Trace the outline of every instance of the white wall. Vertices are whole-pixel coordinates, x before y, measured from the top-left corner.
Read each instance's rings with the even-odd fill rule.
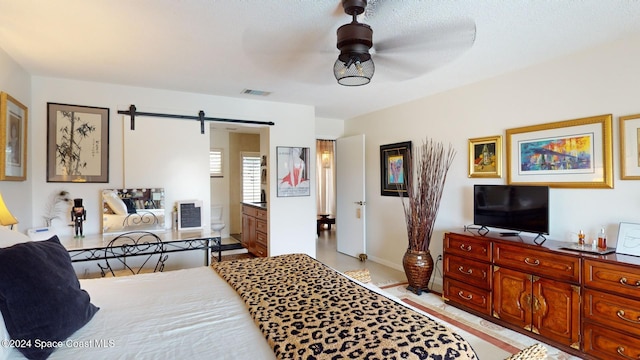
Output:
[[[23,206],[31,202],[31,174],[30,167],[33,157],[29,147],[33,142],[32,134],[33,122],[33,115],[29,111],[27,122],[27,181],[0,181],[0,192],[8,208],[19,221],[17,227],[22,230],[29,227],[32,214],[32,210],[30,206]],[[0,49],[0,91],[7,93],[26,106],[31,110],[31,90],[30,75],[6,54],[5,50]]]
[[[406,248],[407,238],[402,207],[399,198],[380,196],[379,145],[410,140],[415,146],[420,144],[427,136],[446,143],[451,142],[458,153],[449,173],[430,248],[435,258],[441,253],[443,233],[447,231],[463,231],[463,226],[473,223],[472,200],[473,184],[506,184],[506,167],[501,179],[468,179],[468,138],[503,135],[506,129],[604,114],[613,114],[614,166],[614,189],[551,189],[550,238],[567,242],[572,234],[583,228],[592,237],[602,224],[606,227],[611,246],[615,246],[618,222],[640,222],[640,181],[620,181],[618,116],[640,113],[637,85],[640,81],[640,36],[619,41],[588,51],[437,95],[390,108],[345,121],[346,135],[364,133],[366,137],[367,251],[371,259],[401,269],[401,260]]]
[[[32,141],[29,151],[32,155],[30,179],[34,185],[31,189],[32,199],[18,210],[32,215],[21,229],[42,225],[43,208],[48,195],[60,189],[68,190],[73,197],[82,197],[88,214],[85,234],[99,234],[101,225],[99,195],[101,189],[128,186],[160,186],[165,188],[168,206],[176,200],[187,199],[202,199],[204,203],[204,219],[208,222],[211,186],[208,173],[209,127],[202,136],[198,121],[136,117],[136,131],[129,130],[129,116],[118,115],[117,110],[127,110],[130,104],[135,104],[138,111],[196,115],[202,109],[208,117],[270,121],[276,123],[265,132],[270,138],[270,162],[275,163],[275,146],[301,146],[315,148],[315,121],[313,108],[308,106],[221,97],[208,95],[43,77],[34,77],[32,82],[30,116],[33,120],[30,134]],[[109,183],[46,183],[46,162],[47,102],[104,107],[110,108]],[[275,255],[299,251],[315,257],[315,194],[308,197],[289,199],[272,198],[269,205],[270,216],[284,220],[271,221],[270,228],[271,254]],[[61,222],[56,222],[55,231],[63,236],[72,234],[72,229]],[[271,173],[270,186],[275,186],[275,173]],[[197,255],[197,263],[201,264],[201,254]]]

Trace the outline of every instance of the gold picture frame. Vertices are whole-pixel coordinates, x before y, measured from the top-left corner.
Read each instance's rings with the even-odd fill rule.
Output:
[[[510,129],[506,130],[507,184],[538,185],[545,185],[558,188],[613,188],[612,143],[612,114],[595,116]]]
[[[502,136],[498,135],[499,136],[482,137],[469,139],[468,143],[469,157],[469,162],[468,177],[473,178],[502,178]]]
[[[0,180],[15,181],[25,181],[27,168],[27,148],[28,108],[10,95],[4,92],[0,92]]]
[[[636,114],[634,115],[623,116],[619,118],[620,138],[620,155],[621,177],[622,180],[640,180],[640,114]]]

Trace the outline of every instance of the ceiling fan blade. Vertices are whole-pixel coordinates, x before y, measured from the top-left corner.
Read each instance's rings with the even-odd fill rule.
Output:
[[[425,32],[427,36],[420,39],[414,37],[402,38],[393,38],[386,42],[382,42],[381,47],[375,47],[375,52],[373,60],[376,65],[376,73],[386,77],[388,73],[393,75],[396,80],[405,80],[423,75],[445,65],[454,60],[471,48],[475,40],[475,24],[472,31],[461,32],[464,36],[460,36],[460,31],[456,32],[456,36],[452,36],[447,33],[441,34],[439,39],[433,39],[432,33]]]
[[[475,41],[476,35],[476,29],[475,22],[471,21],[466,21],[461,23],[436,26],[421,29],[417,31],[413,31],[398,36],[386,38],[382,34],[381,39],[377,40],[374,33],[374,47],[376,52],[380,53],[416,51],[428,51],[433,49],[456,48],[468,49],[472,47]]]

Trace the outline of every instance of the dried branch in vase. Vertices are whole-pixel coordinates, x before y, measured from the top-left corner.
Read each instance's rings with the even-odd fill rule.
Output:
[[[406,222],[409,244],[408,249],[418,251],[428,251],[434,226],[448,171],[456,154],[450,143],[447,148],[441,143],[428,139],[418,146],[413,154],[409,151],[410,160],[408,166],[409,176],[406,177],[407,199],[405,200],[403,192],[399,192],[402,200]]]

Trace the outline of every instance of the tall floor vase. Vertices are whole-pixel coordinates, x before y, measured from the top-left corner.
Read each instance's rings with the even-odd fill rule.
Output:
[[[429,292],[428,284],[432,274],[434,265],[434,262],[430,251],[418,251],[407,249],[407,250],[403,257],[403,267],[408,280],[408,285],[407,289],[420,296],[423,291]]]

